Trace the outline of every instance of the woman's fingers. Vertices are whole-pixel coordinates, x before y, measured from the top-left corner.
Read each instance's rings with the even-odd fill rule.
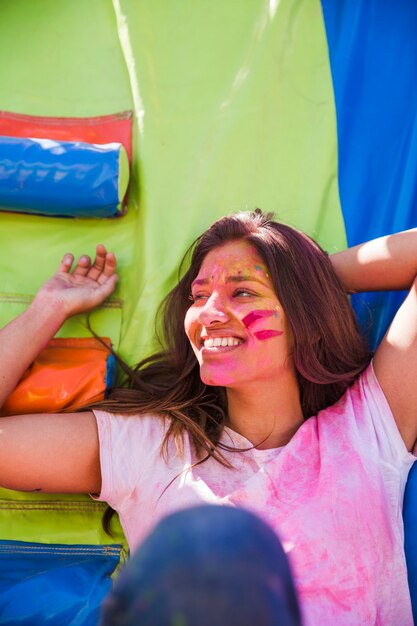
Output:
[[[109,277],[99,286],[98,290],[102,299],[103,300],[109,297],[113,292],[115,290],[116,284],[118,280],[118,276],[114,273],[113,275]]]
[[[102,285],[110,278],[116,274],[117,263],[115,255],[107,251],[104,245],[100,244],[96,248],[96,253],[94,263],[91,262],[91,258],[87,255],[80,256],[76,264],[75,268],[71,271],[74,261],[74,256],[70,253],[65,254],[58,268],[58,271],[69,274],[70,273],[77,277],[86,277],[94,281],[100,285]],[[112,290],[115,288],[113,284]]]
[[[115,256],[112,252],[107,252],[105,247],[101,244],[99,244],[96,249],[96,256],[93,264],[88,273],[88,277],[96,281],[100,284],[102,284],[111,276],[115,274],[117,264]]]
[[[116,256],[111,252],[107,252],[104,267],[101,276],[99,276],[98,281],[101,285],[105,282],[110,278],[112,278],[116,273],[117,265]]]
[[[75,276],[86,276],[88,273],[90,269],[91,265],[91,260],[89,256],[87,255],[83,255],[78,259],[77,264],[73,272],[74,277]]]
[[[70,253],[66,253],[60,263],[58,268],[58,272],[62,272],[67,273],[71,270],[72,264],[74,260],[74,256]]]
[[[106,257],[107,253],[106,248],[102,244],[98,244],[96,248],[96,253],[95,257],[94,262],[90,267],[88,274],[88,277],[93,280],[97,280],[103,271],[105,264]]]

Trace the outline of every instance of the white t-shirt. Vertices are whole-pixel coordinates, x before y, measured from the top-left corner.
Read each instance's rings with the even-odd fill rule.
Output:
[[[122,416],[95,410],[99,430],[102,479],[100,499],[108,502],[119,514],[130,547],[133,551],[160,519],[170,512],[203,502],[245,507],[255,512],[276,531],[290,560],[306,626],[412,626],[413,622],[405,564],[402,510],[405,482],[415,457],[407,451],[371,365],[335,405],[308,419],[285,447],[267,450],[254,449],[244,452],[223,452],[235,468],[229,470],[212,459],[190,469],[196,458],[187,435],[184,439],[184,453],[179,457],[173,441],[169,442],[167,461],[161,454],[161,443],[167,428],[167,422],[156,416]],[[226,427],[221,440],[240,448],[250,447],[252,443]]]

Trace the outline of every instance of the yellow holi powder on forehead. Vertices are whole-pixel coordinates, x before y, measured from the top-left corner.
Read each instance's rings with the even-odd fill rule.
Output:
[[[234,242],[210,251],[204,260],[200,269],[200,273],[212,279],[225,273],[232,275],[240,275],[244,274],[248,276],[253,275],[253,270],[264,275],[268,279],[270,279],[266,266],[254,251],[245,243],[238,243]]]

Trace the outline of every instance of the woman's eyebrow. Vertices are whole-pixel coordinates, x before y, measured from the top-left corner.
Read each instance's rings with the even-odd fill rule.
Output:
[[[228,276],[226,279],[226,283],[230,283],[231,282],[235,283],[244,282],[257,282],[261,284],[266,284],[255,276],[245,275],[234,275],[232,276]]]
[[[254,282],[257,282],[265,286],[268,286],[262,281],[254,276],[246,275],[242,275],[234,275],[226,277],[226,283]],[[192,287],[200,285],[206,285],[211,281],[207,278],[200,279],[195,279],[192,284]]]
[[[191,287],[199,285],[205,285],[209,283],[209,279],[205,278],[203,279],[196,279],[192,282]]]

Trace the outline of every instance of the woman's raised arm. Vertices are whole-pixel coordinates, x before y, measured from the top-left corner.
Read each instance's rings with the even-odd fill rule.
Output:
[[[333,266],[347,291],[351,293],[369,291],[400,290],[409,289],[417,273],[417,228],[392,235],[381,237],[347,249],[329,256]]]
[[[0,408],[24,372],[67,319],[75,314],[91,310],[97,306],[113,292],[117,280],[115,255],[107,252],[104,246],[98,245],[94,264],[86,254],[80,257],[73,271],[71,270],[74,259],[71,254],[66,254],[59,266],[57,273],[38,291],[33,302],[25,312],[0,330]]]
[[[334,255],[331,258],[335,268],[347,289],[352,292],[359,291],[409,289],[408,295],[401,306],[376,352],[374,359],[374,367],[376,375],[390,406],[406,446],[410,450],[414,447],[417,437],[417,252],[417,229],[408,231],[374,240]]]
[[[65,414],[26,415],[0,418],[0,485],[7,488],[28,491],[63,492],[99,492],[101,483],[97,427],[92,412]],[[13,389],[26,369],[66,320],[73,315],[93,309],[113,292],[117,280],[115,256],[99,244],[93,264],[88,256],[81,256],[72,272],[73,258],[71,254],[65,255],[55,275],[39,290],[33,302],[25,312],[0,331],[0,406]]]
[[[397,423],[400,432],[408,450],[413,450],[417,437],[417,279],[415,279],[407,296],[397,313],[374,356],[374,365],[375,373],[387,399]]]

